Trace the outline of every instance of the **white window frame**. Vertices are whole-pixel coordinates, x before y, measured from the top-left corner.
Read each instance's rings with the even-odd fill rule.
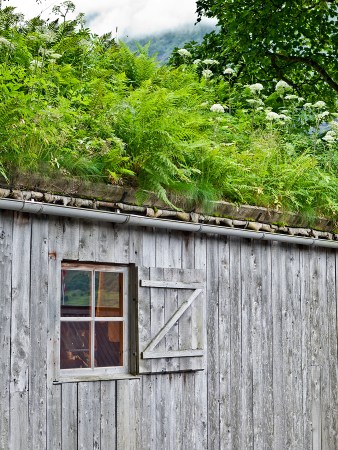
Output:
[[[57,299],[59,312],[58,323],[57,356],[58,354],[58,379],[63,380],[72,379],[101,379],[127,376],[130,372],[129,366],[130,360],[129,300],[129,267],[123,266],[95,263],[90,263],[72,262],[68,261],[61,263],[61,274],[63,270],[80,270],[92,272],[92,308],[94,305],[94,277],[95,271],[117,273],[122,273],[123,287],[123,315],[121,321],[121,317],[96,317],[93,315],[90,317],[61,317],[61,292]],[[60,335],[62,322],[78,322],[97,322],[118,321],[123,322],[123,366],[115,366],[87,368],[62,369],[60,358],[61,342]],[[91,333],[91,356],[93,359],[95,333]],[[61,285],[61,275],[60,277],[60,287]]]

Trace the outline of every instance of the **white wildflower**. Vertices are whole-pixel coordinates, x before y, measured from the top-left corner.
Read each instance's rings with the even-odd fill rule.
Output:
[[[313,107],[313,104],[311,103],[306,103],[302,106],[305,108],[309,108]]]
[[[234,74],[234,70],[229,67],[227,68],[223,71],[223,74],[227,75],[231,75]]]
[[[177,50],[177,52],[180,56],[190,58],[192,56],[190,52],[186,49],[182,48],[182,49]]]
[[[262,111],[265,109],[263,107],[259,107],[258,106],[257,111]]]
[[[50,57],[54,59],[58,59],[62,57],[62,55],[57,53],[52,53],[51,52]]]
[[[193,61],[194,66],[195,65],[199,65],[201,63],[201,59],[197,59]]]
[[[34,61],[33,59],[30,63],[30,67],[33,68],[41,68],[42,66],[42,62],[34,59]]]
[[[328,133],[326,133],[326,135],[321,139],[327,142],[334,142],[336,141],[335,136],[332,135]]]
[[[330,115],[331,114],[327,111],[325,111],[317,115],[317,117],[320,121],[321,120]]]
[[[334,129],[338,131],[338,122],[336,121],[331,121],[329,124],[332,130],[333,129]]]
[[[277,82],[275,89],[277,91],[283,91],[292,90],[292,87],[287,83],[283,80],[281,80]]]
[[[337,136],[337,134],[335,130],[330,130],[325,134],[328,135],[335,137]]]
[[[268,111],[270,112],[267,112],[266,117],[267,120],[275,120],[279,119],[279,114],[276,113],[272,111]]]
[[[263,85],[260,83],[256,83],[254,84],[248,86],[248,87],[252,93],[260,92],[260,91],[264,89]]]
[[[4,37],[0,36],[0,45],[8,48],[9,49],[13,50],[15,47],[15,45],[7,39]]]
[[[212,59],[207,59],[203,60],[203,63],[207,65],[219,64],[220,63],[216,60]]]
[[[260,99],[246,99],[247,103],[248,103],[253,106],[259,106],[264,105],[264,102]]]
[[[204,102],[199,105],[202,107],[207,107],[209,104],[209,102]]]
[[[299,100],[299,97],[297,95],[291,94],[289,94],[285,96],[285,99],[288,100]]]
[[[318,108],[324,108],[326,105],[327,104],[323,101],[317,101],[314,105],[313,103],[313,107]]]
[[[202,72],[202,76],[206,79],[210,78],[210,76],[211,78],[213,74],[211,70],[208,69],[204,69]]]
[[[224,107],[222,105],[218,104],[214,104],[210,107],[210,111],[220,113],[224,113]]]

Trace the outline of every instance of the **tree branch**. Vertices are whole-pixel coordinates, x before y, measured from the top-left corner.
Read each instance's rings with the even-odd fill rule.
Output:
[[[271,58],[273,56],[281,60],[289,62],[302,63],[308,66],[313,68],[328,85],[334,90],[338,93],[338,84],[330,76],[322,66],[312,59],[307,57],[295,56],[285,55],[277,53],[272,54],[270,53]]]

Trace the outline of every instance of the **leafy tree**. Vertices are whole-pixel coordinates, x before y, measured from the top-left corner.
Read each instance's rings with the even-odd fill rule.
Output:
[[[217,58],[221,63],[220,67],[229,66],[237,70],[238,79],[247,83],[259,81],[270,85],[275,80],[282,79],[294,88],[298,94],[309,98],[320,97],[334,105],[338,92],[338,61],[336,56],[338,52],[338,36],[337,32],[338,18],[338,2],[333,0],[197,0],[198,22],[204,16],[217,18],[219,30],[206,36],[201,46],[195,45],[189,46],[195,57]]]

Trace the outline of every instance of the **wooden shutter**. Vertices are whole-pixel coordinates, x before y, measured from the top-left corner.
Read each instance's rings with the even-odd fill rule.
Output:
[[[202,370],[204,366],[204,346],[205,324],[204,310],[205,302],[205,275],[203,270],[190,269],[138,268],[138,355],[139,373],[151,373]]]

